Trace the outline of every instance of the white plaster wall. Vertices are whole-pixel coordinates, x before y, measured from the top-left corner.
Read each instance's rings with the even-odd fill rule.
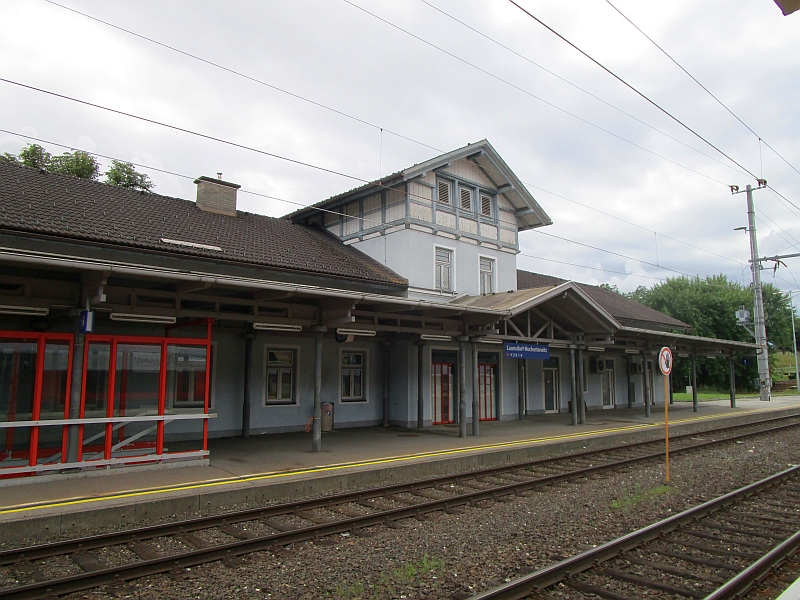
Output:
[[[420,231],[409,229],[404,229],[384,235],[353,243],[356,248],[387,266],[408,280],[411,287],[433,290],[435,286],[434,273],[434,247],[439,246],[454,249],[455,261],[455,291],[460,294],[479,295],[479,256],[486,256],[496,260],[496,289],[503,292],[516,289],[516,255],[485,246],[481,246]]]

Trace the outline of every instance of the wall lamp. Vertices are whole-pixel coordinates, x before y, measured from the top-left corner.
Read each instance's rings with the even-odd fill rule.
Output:
[[[49,308],[43,307],[32,307],[9,305],[0,305],[0,314],[6,314],[22,316],[46,316],[49,312]]]
[[[479,338],[481,339],[477,340],[479,343],[496,344],[503,344],[505,340],[494,338]]]
[[[271,323],[265,323],[257,322],[252,324],[253,329],[259,331],[291,332],[300,332],[304,329],[302,325]]]
[[[376,336],[377,332],[373,330],[349,329],[345,328],[339,328],[335,331],[338,335],[351,336],[359,336],[372,337]]]
[[[452,340],[452,336],[445,335],[429,334],[421,334],[420,337],[421,340],[431,341],[435,341],[448,342]]]
[[[635,349],[626,349],[625,352],[625,354],[632,354],[637,355],[641,352],[639,350]]]
[[[122,313],[111,313],[109,317],[112,321],[130,322],[139,323],[168,324],[174,324],[177,320],[175,316],[146,315],[142,314]]]

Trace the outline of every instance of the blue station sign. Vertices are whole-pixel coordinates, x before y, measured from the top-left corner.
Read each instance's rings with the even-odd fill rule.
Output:
[[[550,347],[546,344],[537,344],[523,343],[505,342],[505,356],[508,358],[546,360],[550,358]]]

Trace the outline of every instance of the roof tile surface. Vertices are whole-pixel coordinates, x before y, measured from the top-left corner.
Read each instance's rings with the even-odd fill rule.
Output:
[[[287,220],[239,211],[236,217],[202,211],[191,201],[133,190],[17,166],[0,159],[0,229],[13,230],[206,258],[258,266],[400,286],[407,286],[407,281],[385,266],[320,229],[291,223]],[[184,246],[162,242],[161,239],[218,247],[222,250]]]

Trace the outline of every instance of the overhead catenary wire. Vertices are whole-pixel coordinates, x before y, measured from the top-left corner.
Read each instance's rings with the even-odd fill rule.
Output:
[[[685,68],[669,53],[646,33],[618,8],[609,0],[605,0],[607,4],[613,8],[616,12],[650,42],[682,71],[689,77],[743,126],[759,140],[759,153],[762,142],[766,146],[799,175],[800,171],[768,143],[719,98]]]
[[[686,130],[723,156],[755,179],[760,179],[755,174],[722,150],[702,135],[635,87],[568,39],[519,4],[514,0],[507,0],[512,4],[535,21],[559,38],[632,91]]]
[[[79,150],[88,154],[111,160],[118,160],[129,163],[142,168],[164,173],[185,179],[194,180],[195,177],[130,161],[125,161],[115,157],[85,150],[80,148],[4,129],[0,129],[0,132],[47,144],[69,149],[74,151]],[[693,278],[695,277],[683,272],[633,257],[559,236],[535,230],[537,233],[589,248],[635,261],[664,270],[672,271],[686,277]],[[308,208],[309,204],[290,200],[246,189],[238,190],[243,193],[301,207]],[[322,212],[377,225],[382,225],[382,221],[373,220],[363,217],[345,215],[339,211],[317,207],[314,209]],[[553,262],[560,262],[568,265],[605,271],[626,275],[634,275],[625,272],[608,270],[596,267],[590,267],[521,253],[521,255]],[[663,280],[663,278],[648,276],[653,279]],[[647,277],[642,275],[635,275],[639,277]]]
[[[675,137],[611,103],[573,82],[563,77],[503,43],[433,4],[427,0],[419,1],[448,18],[479,35],[489,41],[574,88],[618,112],[689,149],[738,173],[743,173],[739,169],[708,154]]]
[[[520,252],[518,256],[522,256],[555,263],[577,267],[593,270],[596,270],[608,273],[618,274],[627,276],[657,280],[663,282],[664,278],[646,275],[641,275],[620,271],[612,270],[601,267],[585,265],[537,256],[531,254]]]
[[[248,80],[265,86],[282,93],[380,130],[382,140],[383,131],[440,152],[444,151],[419,140],[398,133],[358,117],[274,85],[252,76],[226,66],[216,61],[210,60],[126,28],[51,0],[44,0],[48,3],[159,46]],[[526,186],[538,189],[588,209],[602,214],[684,245],[739,264],[735,260],[665,234],[642,226],[620,217],[523,181]],[[558,75],[526,57],[431,4],[425,0],[420,0],[429,6],[524,59],[578,89],[655,130],[660,131],[630,114]],[[696,151],[730,168],[734,168],[687,145]]]
[[[349,0],[340,0],[345,3],[423,43],[484,74],[529,96],[557,110],[607,134],[677,166],[720,184],[728,186],[727,183],[668,158],[609,130],[542,98],[526,89],[511,82],[439,46],[360,6]],[[747,174],[750,172],[744,169]]]

